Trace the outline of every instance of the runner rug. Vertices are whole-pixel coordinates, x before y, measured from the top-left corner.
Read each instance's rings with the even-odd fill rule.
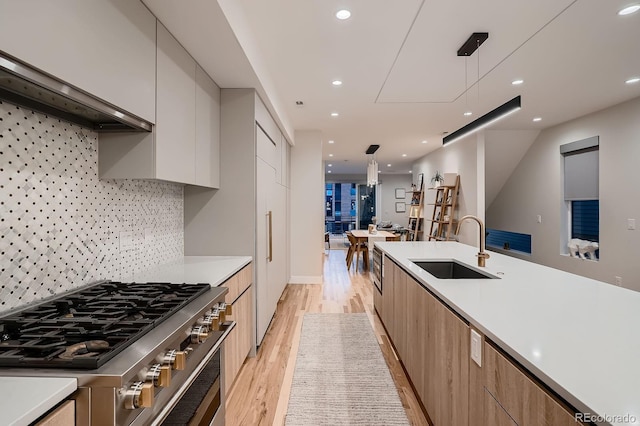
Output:
[[[368,318],[366,314],[307,313],[304,317],[285,424],[289,426],[306,425],[310,426],[333,425],[383,425],[388,426],[409,425],[406,414]]]

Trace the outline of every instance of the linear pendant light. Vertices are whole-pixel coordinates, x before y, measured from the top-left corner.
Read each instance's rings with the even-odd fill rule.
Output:
[[[378,164],[375,158],[375,152],[379,149],[380,145],[371,145],[366,149],[366,154],[372,156],[368,162],[367,169],[367,186],[374,186],[378,184]]]
[[[480,130],[521,109],[521,96],[518,96],[491,111],[475,120],[443,138],[443,145],[457,141],[475,132]]]

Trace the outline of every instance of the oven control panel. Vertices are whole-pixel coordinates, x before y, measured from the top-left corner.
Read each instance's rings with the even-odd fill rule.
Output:
[[[153,363],[142,369],[137,375],[138,379],[121,390],[123,403],[126,410],[134,410],[153,406],[156,394],[160,393],[162,388],[169,388],[177,381],[183,381],[206,354],[209,349],[205,347],[214,347],[216,339],[208,339],[213,336],[219,338],[224,330],[224,323],[231,310],[231,305],[221,302],[213,305],[185,331],[187,337],[180,341],[176,342],[173,348],[165,350],[156,356]],[[196,352],[198,358],[191,361],[192,357],[196,358]],[[178,387],[179,383],[174,385]]]

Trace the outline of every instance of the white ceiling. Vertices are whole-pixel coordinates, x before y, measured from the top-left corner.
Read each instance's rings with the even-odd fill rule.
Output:
[[[640,13],[619,17],[616,11],[636,0],[540,0],[533,2],[506,0],[467,1],[377,0],[268,0],[191,0],[183,2],[168,0],[143,0],[222,87],[257,87],[271,110],[279,115],[289,137],[295,129],[318,129],[335,144],[324,144],[324,160],[333,164],[334,173],[365,173],[367,145],[382,145],[376,156],[384,172],[406,173],[416,159],[441,146],[443,132],[452,132],[517,95],[522,95],[523,109],[494,125],[493,130],[539,130],[638,96],[640,84],[626,85],[624,80],[640,74]],[[456,51],[473,32],[489,32],[489,38],[471,58],[457,57]],[[352,11],[352,18],[343,22],[335,18],[335,12],[343,7]],[[519,78],[525,81],[522,86],[512,86],[510,81]],[[330,85],[335,78],[345,82],[340,88]],[[467,109],[474,111],[471,117],[461,115]],[[544,118],[540,123],[531,122],[536,115]],[[295,105],[297,100],[305,102],[303,108]],[[335,111],[341,115],[334,118],[329,115]]]

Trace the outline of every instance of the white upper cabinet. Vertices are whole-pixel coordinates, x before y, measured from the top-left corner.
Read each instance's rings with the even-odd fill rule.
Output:
[[[155,123],[156,19],[140,1],[124,0],[91,1],[83,0],[29,1],[0,0],[0,50],[148,121]]]
[[[220,177],[220,89],[162,24],[157,22],[157,120],[152,133],[103,133],[99,139],[99,169],[101,178],[126,179],[154,179],[219,189]]]
[[[196,118],[195,141],[195,185],[219,188],[220,182],[220,168],[219,164],[220,150],[220,89],[201,67],[197,65],[196,70]]]
[[[156,135],[156,177],[160,179],[175,182],[196,184],[195,164],[196,154],[195,143],[196,131],[196,63],[188,53],[159,21],[157,31],[157,112]]]

